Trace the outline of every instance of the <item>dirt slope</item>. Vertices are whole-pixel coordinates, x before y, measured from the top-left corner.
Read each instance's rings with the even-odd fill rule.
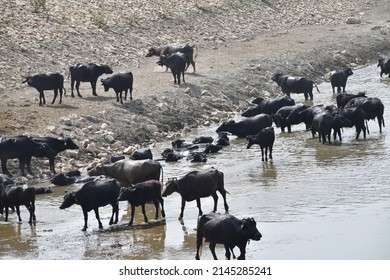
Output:
[[[277,71],[310,77],[318,82],[326,80],[328,71],[347,65],[355,67],[369,63],[375,63],[380,56],[390,55],[390,0],[356,1],[291,1],[287,0],[271,1],[194,1],[190,3],[175,1],[64,1],[39,1],[46,4],[34,12],[33,1],[6,1],[1,8],[0,34],[0,92],[3,117],[0,121],[0,134],[7,135],[30,134],[38,135],[71,136],[82,146],[79,157],[69,163],[65,158],[57,165],[58,170],[83,167],[95,159],[100,159],[114,152],[120,152],[129,145],[141,145],[153,143],[167,137],[176,137],[177,133],[198,125],[215,123],[228,118],[230,114],[246,108],[253,96],[281,94],[270,78]],[[66,80],[67,95],[61,104],[38,106],[38,92],[21,84],[22,76],[44,72],[60,72],[66,76],[68,67],[77,62],[107,63],[117,72],[131,70],[134,75],[134,100],[121,105],[115,102],[115,94],[111,91],[106,94],[98,84],[98,97],[92,97],[89,84],[82,84],[83,99],[70,97],[70,82]],[[155,65],[157,58],[144,58],[146,51],[150,46],[159,46],[168,43],[188,43],[197,45],[197,72],[193,74],[191,66],[186,74],[186,83],[174,86],[172,74]],[[46,98],[50,103],[53,94],[47,91]]]

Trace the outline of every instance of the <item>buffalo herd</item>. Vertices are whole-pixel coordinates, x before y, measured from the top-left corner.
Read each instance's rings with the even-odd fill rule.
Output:
[[[347,78],[353,74],[351,67],[331,71],[330,80],[333,93],[337,89],[336,105],[316,105],[296,104],[290,93],[303,93],[305,99],[313,99],[313,87],[317,87],[314,82],[306,78],[277,73],[271,78],[281,89],[284,96],[266,99],[258,97],[252,106],[241,114],[242,119],[223,121],[217,129],[218,139],[207,136],[198,137],[188,144],[181,138],[172,142],[172,148],[166,149],[162,154],[162,159],[153,159],[150,149],[140,149],[128,158],[114,155],[106,162],[87,169],[88,178],[80,179],[80,171],[73,174],[55,174],[54,160],[59,153],[68,149],[80,149],[71,139],[57,139],[50,137],[39,137],[21,136],[0,138],[0,156],[3,173],[0,177],[0,213],[5,212],[5,221],[8,221],[9,210],[15,210],[21,222],[19,206],[24,205],[30,213],[29,224],[35,224],[35,195],[39,193],[35,187],[15,185],[7,168],[7,159],[18,159],[21,173],[25,176],[25,167],[31,175],[31,157],[43,157],[49,159],[49,168],[54,174],[50,181],[55,185],[82,184],[78,190],[66,193],[59,208],[65,209],[75,204],[80,205],[84,219],[83,232],[88,229],[88,212],[94,211],[99,229],[103,228],[99,213],[99,208],[110,204],[113,211],[108,225],[118,224],[119,201],[127,201],[131,208],[131,216],[128,226],[133,225],[135,208],[141,205],[144,222],[148,223],[145,208],[145,203],[153,203],[155,207],[155,220],[159,218],[159,210],[161,206],[161,216],[165,219],[164,199],[176,191],[181,197],[181,208],[178,220],[183,219],[185,204],[195,200],[198,210],[196,241],[196,259],[200,258],[199,251],[204,239],[208,242],[213,258],[217,259],[215,248],[216,244],[222,244],[225,248],[226,259],[235,258],[233,248],[238,247],[240,251],[239,259],[245,259],[246,247],[250,240],[259,240],[263,237],[257,228],[255,220],[249,217],[240,219],[228,213],[227,191],[224,182],[224,172],[213,167],[189,172],[179,178],[168,178],[164,189],[163,169],[159,160],[176,161],[186,157],[204,163],[210,153],[216,153],[230,144],[228,135],[245,138],[247,150],[254,145],[260,145],[262,162],[272,161],[272,152],[275,139],[274,123],[283,132],[291,133],[291,126],[303,123],[313,137],[318,134],[319,142],[331,144],[331,135],[341,141],[341,128],[355,126],[357,140],[362,130],[364,139],[369,130],[364,122],[377,118],[380,134],[384,125],[384,106],[380,99],[375,97],[367,97],[364,93],[354,94],[345,93]],[[187,45],[176,48],[170,47],[150,48],[146,57],[159,56],[158,64],[171,69],[175,83],[185,82],[184,73],[191,64],[195,73],[194,46]],[[108,65],[88,64],[77,64],[68,68],[71,79],[71,96],[75,82],[78,96],[81,97],[79,90],[80,82],[91,82],[92,94],[96,96],[96,86],[98,78],[104,74],[113,74],[112,69]],[[45,105],[44,90],[54,90],[53,104],[60,92],[59,103],[61,103],[64,86],[63,76],[58,73],[53,73],[26,77],[25,82],[39,91],[40,105]],[[112,87],[117,95],[117,101],[123,103],[129,90],[132,101],[133,74],[126,71],[101,80],[106,92]],[[201,198],[212,197],[214,201],[212,212],[204,214],[201,207]],[[390,74],[390,60],[380,59],[378,65],[381,69],[381,74]],[[218,193],[222,196],[225,214],[217,213]],[[201,147],[206,147],[203,151],[196,151]]]

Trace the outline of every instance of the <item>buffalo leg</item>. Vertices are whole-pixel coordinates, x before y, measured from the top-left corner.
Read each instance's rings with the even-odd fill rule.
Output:
[[[273,147],[272,144],[269,148],[269,158],[272,160],[273,157],[272,156]]]
[[[131,204],[131,218],[129,223],[128,224],[130,227],[133,223],[135,211],[135,205]]]
[[[76,87],[75,85],[77,93],[79,97],[82,97],[79,91],[79,87],[81,82],[80,81],[76,81]],[[73,97],[73,93],[72,91],[72,95]]]
[[[84,218],[84,228],[83,226],[82,231],[86,231],[87,227],[88,217],[88,211],[86,209],[82,209]]]
[[[224,206],[226,213],[227,211],[228,213],[229,207],[226,200],[226,190],[223,188],[219,190],[219,191],[223,198],[224,202]]]
[[[91,83],[92,91],[93,96],[97,96],[96,90],[96,86],[97,80],[89,82]]]
[[[213,211],[216,212],[217,210],[218,196],[216,193],[216,192],[211,195],[213,197],[214,203],[214,207]]]
[[[158,218],[158,214],[159,204],[158,200],[154,200],[156,201],[153,201],[153,203],[155,207],[155,220],[159,219]]]
[[[15,208],[16,208],[16,212],[18,217],[19,222],[23,221],[22,220],[20,216],[20,209],[19,205],[16,205]]]
[[[265,159],[266,163],[268,160],[268,155],[267,157],[268,152],[268,148],[266,145],[265,150]]]
[[[201,208],[201,203],[200,198],[197,198],[196,200],[197,206],[199,210],[199,212],[198,216],[201,216],[203,214]]]
[[[216,243],[214,243],[210,242],[209,247],[215,261],[216,259],[217,261],[217,257],[215,251]]]
[[[24,161],[26,165],[27,171],[29,174],[34,175],[31,169],[31,156],[30,158],[26,160],[22,160]],[[23,165],[24,167],[24,164]],[[24,173],[24,170],[23,171]]]
[[[58,89],[54,89],[54,96],[52,101],[51,104],[55,104],[54,103],[58,95]]]
[[[117,208],[118,210],[118,205],[117,203],[113,203],[112,205],[111,203],[112,209],[112,215],[109,222],[109,225],[116,224],[118,220],[118,213]],[[114,217],[115,215],[115,219],[114,221]]]
[[[75,80],[71,78],[71,97],[75,97],[74,94],[74,89],[73,91],[74,87]]]
[[[49,167],[51,171],[55,174],[56,174],[55,168],[54,165],[55,158],[54,157],[50,157],[49,160]]]
[[[96,219],[98,220],[99,229],[103,229],[102,222],[101,224],[99,213],[97,206],[94,210]]]
[[[159,202],[161,205],[161,214],[163,218],[165,218],[164,203],[163,199],[162,198],[158,198]]]
[[[36,221],[35,212],[35,206],[32,201],[32,203],[30,203],[25,205],[29,212],[30,213],[29,224],[31,224]]]
[[[224,243],[225,251],[225,256],[227,260],[230,260],[231,256],[230,249],[229,245],[225,244]]]
[[[185,77],[185,73],[183,70],[182,75],[182,79],[184,84],[185,83],[185,79],[184,75]],[[180,73],[179,74],[180,76]]]
[[[181,206],[181,212],[178,218],[180,221],[183,217],[184,210],[186,202],[182,197]]]
[[[200,230],[198,230],[197,233],[196,240],[197,252],[195,258],[196,260],[200,260],[199,253],[200,248],[202,245],[203,236]]]
[[[129,90],[130,94],[130,100],[133,100],[132,95],[132,88],[131,86]]]
[[[141,205],[142,211],[142,215],[143,213],[145,223],[148,223],[148,219],[146,215],[145,206],[145,204],[143,204]]]
[[[239,246],[240,252],[240,256],[236,259],[241,260],[245,260],[246,248],[245,249],[246,245],[246,244]]]

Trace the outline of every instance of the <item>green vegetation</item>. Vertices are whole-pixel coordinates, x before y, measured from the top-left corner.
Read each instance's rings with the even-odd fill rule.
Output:
[[[30,2],[33,8],[33,12],[36,13],[43,12],[47,11],[46,2],[46,0],[30,0]]]

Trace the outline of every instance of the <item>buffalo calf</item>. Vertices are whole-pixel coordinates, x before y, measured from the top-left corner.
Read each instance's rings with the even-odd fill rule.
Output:
[[[145,204],[151,202],[155,205],[155,219],[158,220],[158,212],[159,204],[161,204],[161,213],[163,218],[165,218],[164,204],[163,199],[161,195],[162,187],[162,183],[157,180],[149,180],[144,182],[138,183],[130,187],[122,187],[119,196],[118,201],[127,201],[131,206],[131,218],[129,224],[130,227],[133,223],[135,211],[135,206],[141,206],[144,217],[145,223],[148,223],[148,219],[146,215],[145,208]]]
[[[257,144],[260,146],[262,155],[262,161],[268,161],[268,160],[267,154],[269,149],[269,157],[272,161],[272,154],[273,146],[275,139],[275,135],[274,128],[272,127],[268,127],[263,129],[256,135],[251,135],[247,136],[247,149],[251,148],[252,145]]]

